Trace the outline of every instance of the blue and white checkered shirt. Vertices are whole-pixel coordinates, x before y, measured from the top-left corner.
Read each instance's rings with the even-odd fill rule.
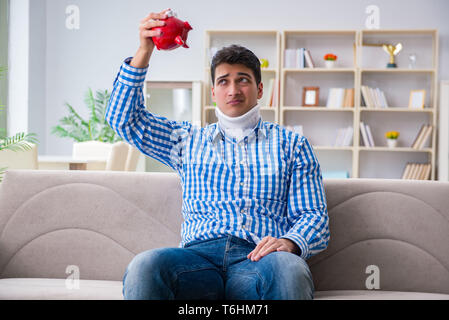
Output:
[[[184,219],[181,232],[181,247],[194,240],[205,240],[227,235],[232,235],[257,243],[265,236],[291,239],[300,249],[302,258],[306,259],[326,248],[329,240],[328,216],[320,166],[311,145],[306,138],[279,125],[260,120],[254,130],[239,143],[224,134],[216,123],[200,128],[186,121],[175,121],[153,114],[145,108],[142,88],[148,68],[135,68],[129,65],[130,57],[122,65],[116,79],[105,117],[112,128],[129,143],[135,146],[143,153],[161,162],[175,170],[181,178],[182,188],[182,212]]]

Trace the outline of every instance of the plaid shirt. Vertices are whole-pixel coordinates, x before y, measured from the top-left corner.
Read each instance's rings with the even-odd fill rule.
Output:
[[[279,125],[260,120],[254,130],[239,143],[232,138],[224,135],[217,123],[202,128],[185,121],[175,121],[153,114],[145,108],[142,88],[148,68],[135,68],[129,65],[130,57],[122,65],[115,81],[105,117],[112,128],[124,139],[145,154],[169,166],[180,175],[182,186],[182,212],[184,219],[181,230],[181,247],[194,240],[205,240],[227,235],[233,235],[257,243],[265,236],[290,239],[300,248],[302,258],[306,259],[326,248],[329,240],[328,216],[320,166],[311,145],[306,138]]]

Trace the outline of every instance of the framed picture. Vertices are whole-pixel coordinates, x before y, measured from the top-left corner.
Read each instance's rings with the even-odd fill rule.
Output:
[[[303,106],[318,106],[319,104],[319,87],[303,87],[302,107]]]
[[[424,107],[425,98],[426,92],[425,90],[411,90],[410,93],[409,104],[409,108],[414,109],[423,109]]]

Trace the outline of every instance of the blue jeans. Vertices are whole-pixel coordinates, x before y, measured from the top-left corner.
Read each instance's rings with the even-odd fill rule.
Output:
[[[255,244],[233,236],[226,236],[216,239],[192,242],[183,248],[164,248],[145,251],[135,256],[126,269],[123,280],[123,294],[125,299],[207,299],[254,300],[265,299],[269,300],[282,299],[312,299],[314,290],[312,276],[307,264],[302,258],[297,255],[286,252],[273,252],[255,262],[248,259],[247,255],[255,248]]]

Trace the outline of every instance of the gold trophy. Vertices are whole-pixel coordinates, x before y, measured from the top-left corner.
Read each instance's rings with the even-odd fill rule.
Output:
[[[390,44],[382,44],[382,47],[386,53],[387,52],[390,56],[390,59],[388,65],[387,63],[387,68],[396,68],[397,66],[395,62],[395,57],[402,49],[403,48],[401,43],[399,43],[395,46]]]

